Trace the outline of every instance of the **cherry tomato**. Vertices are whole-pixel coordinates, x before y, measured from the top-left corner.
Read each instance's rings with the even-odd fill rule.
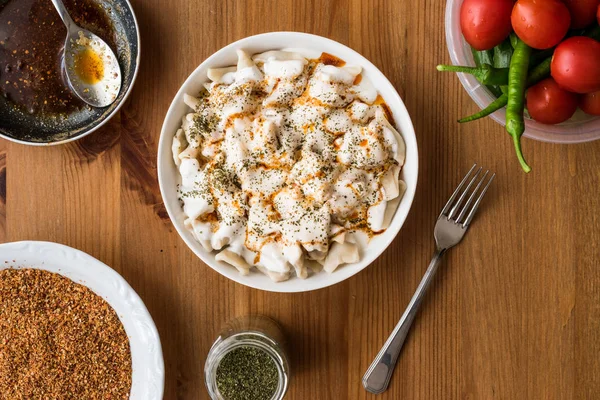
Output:
[[[598,22],[600,25],[600,4],[598,8],[597,15]]]
[[[561,87],[572,92],[579,93],[588,93],[600,90],[600,42],[591,38],[579,36],[570,38],[561,43],[556,49],[551,64],[551,75]]]
[[[565,36],[569,28],[571,20],[570,14],[566,5],[558,0],[518,0],[513,9],[511,19],[513,28],[518,37],[531,47],[538,49],[546,49],[557,45]]]
[[[570,11],[571,19],[571,28],[575,29],[579,29],[584,28],[590,25],[595,21],[594,14],[600,4],[600,0],[562,0]]]
[[[600,91],[590,93],[583,95],[580,104],[580,108],[586,113],[590,115],[600,116]]]
[[[527,108],[530,115],[533,119],[541,123],[548,124],[557,124],[565,121],[572,117],[577,109],[579,101],[579,96],[563,89],[552,78],[548,78],[529,88],[527,92]]]
[[[478,50],[486,50],[491,49],[499,44],[508,37],[512,30],[511,21],[511,12],[514,4],[513,0],[465,0],[462,4],[460,12],[460,20],[462,32],[467,42],[474,48]]]

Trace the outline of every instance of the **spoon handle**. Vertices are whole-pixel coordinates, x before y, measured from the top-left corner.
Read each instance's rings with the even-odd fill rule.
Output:
[[[62,0],[51,0],[63,22],[69,31],[72,29],[77,27],[77,26],[72,19]]]

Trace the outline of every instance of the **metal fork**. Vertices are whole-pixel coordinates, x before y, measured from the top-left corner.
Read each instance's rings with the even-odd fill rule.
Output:
[[[436,248],[428,268],[409,304],[397,325],[388,339],[363,377],[362,383],[366,390],[375,394],[383,393],[387,389],[400,352],[427,290],[433,280],[443,255],[446,251],[459,243],[467,231],[480,203],[494,178],[495,174],[490,177],[482,188],[490,171],[485,172],[481,178],[482,167],[473,174],[478,164],[474,164],[458,186],[442,210],[436,222],[434,233]],[[475,190],[469,191],[476,182]],[[463,206],[466,197],[467,201]]]

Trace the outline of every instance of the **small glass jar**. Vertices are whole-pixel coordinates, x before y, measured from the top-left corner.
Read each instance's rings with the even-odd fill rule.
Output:
[[[220,394],[217,384],[217,369],[221,361],[228,352],[240,347],[249,347],[264,351],[274,362],[278,371],[278,384],[274,394],[270,400],[282,400],[287,390],[289,381],[289,364],[285,349],[285,338],[281,329],[275,321],[267,317],[256,315],[237,318],[227,323],[209,351],[205,365],[205,383],[212,400],[228,400]]]

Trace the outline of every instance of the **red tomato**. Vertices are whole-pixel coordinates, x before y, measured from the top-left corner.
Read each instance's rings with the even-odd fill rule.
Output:
[[[600,4],[600,0],[562,0],[570,11],[571,19],[571,28],[576,29],[584,28],[590,25],[595,21],[594,14]]]
[[[583,95],[580,104],[580,108],[586,113],[590,115],[600,116],[600,91],[590,93]]]
[[[474,48],[478,50],[486,50],[491,49],[506,39],[512,30],[510,18],[512,9],[514,4],[513,0],[464,0],[461,6],[460,15],[461,30],[467,42]]]
[[[556,49],[552,60],[551,69],[552,76],[561,87],[572,92],[579,93],[588,93],[600,90],[600,42],[590,38],[578,36],[570,38],[561,43]]]
[[[598,22],[600,25],[600,4],[598,8],[597,15]]]
[[[565,36],[570,26],[571,18],[568,9],[565,4],[557,0],[518,0],[515,5],[511,17],[512,25],[516,34],[528,45],[536,49],[545,49],[550,48],[558,44]]]
[[[548,124],[557,124],[565,121],[572,117],[578,107],[579,99],[578,95],[562,89],[553,78],[547,78],[527,90],[527,108],[530,115],[533,119],[541,123]]]

